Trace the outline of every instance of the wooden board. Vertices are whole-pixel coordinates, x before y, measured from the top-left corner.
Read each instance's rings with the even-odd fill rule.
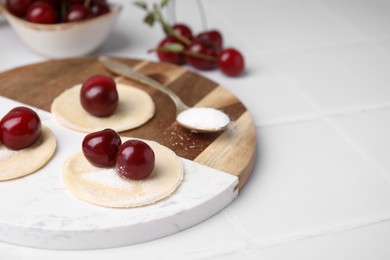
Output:
[[[84,81],[90,76],[97,74],[111,75],[121,82],[127,83],[147,91],[153,99],[156,105],[156,114],[147,124],[135,129],[120,134],[154,140],[174,150],[180,156],[239,177],[239,183],[237,189],[241,189],[248,180],[253,168],[256,150],[256,133],[254,124],[249,113],[240,100],[225,88],[219,84],[179,66],[163,63],[121,58],[117,59],[130,65],[145,74],[159,81],[174,91],[190,106],[211,106],[222,110],[229,115],[232,121],[231,126],[222,133],[208,134],[201,134],[193,133],[179,126],[175,120],[175,108],[173,102],[164,94],[154,89],[136,82],[111,74],[99,63],[96,57],[83,57],[59,60],[55,60],[29,65],[0,73],[0,95],[50,112],[50,106],[54,98],[67,88]]]

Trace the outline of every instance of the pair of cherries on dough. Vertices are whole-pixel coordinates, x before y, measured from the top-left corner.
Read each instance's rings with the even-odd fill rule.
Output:
[[[82,145],[83,154],[90,163],[97,167],[110,167],[114,165],[118,173],[123,177],[133,180],[138,180],[143,179],[149,176],[153,170],[155,161],[155,156],[151,146],[140,140],[129,140],[122,144],[121,139],[117,133],[111,129],[104,129],[104,130],[92,133],[85,136]],[[89,113],[94,116],[101,117],[106,117],[112,115],[115,111],[118,105],[118,94],[115,81],[109,77],[101,75],[95,75],[86,80],[83,84],[80,93],[80,102],[83,108]]]
[[[155,155],[153,149],[143,141],[134,139],[126,141],[122,144],[121,139],[115,131],[111,129],[104,129],[104,130],[88,134],[83,140],[82,145],[82,150],[85,157],[92,165],[102,168],[106,168],[114,166],[119,175],[127,179],[134,180],[140,180],[149,176],[153,171],[155,163]]]

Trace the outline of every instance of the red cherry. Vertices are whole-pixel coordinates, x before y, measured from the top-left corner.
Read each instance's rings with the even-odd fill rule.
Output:
[[[194,38],[197,39],[209,40],[214,43],[217,49],[217,53],[219,53],[222,49],[223,44],[223,40],[222,36],[220,32],[216,30],[209,30],[211,31],[206,31],[199,34]]]
[[[229,49],[225,49],[219,54],[218,59],[218,61],[219,69],[225,74],[229,76],[236,76],[240,74],[243,71],[244,67],[244,59],[241,53],[235,49],[233,48],[227,48]]]
[[[90,7],[90,11],[92,15],[93,16],[99,16],[107,13],[110,12],[110,8],[108,4],[105,0],[93,0]]]
[[[189,40],[192,41],[193,37],[192,30],[186,25],[181,23],[177,23],[172,26],[172,29],[179,34],[183,36]]]
[[[116,163],[116,170],[122,177],[133,180],[138,180],[143,179],[149,176],[152,172],[154,168],[155,162],[155,156],[154,152],[150,146],[144,142],[140,140],[129,140],[122,144],[118,153]]]
[[[75,4],[70,6],[68,12],[66,16],[66,20],[67,22],[71,22],[83,20],[87,19],[90,15],[90,12],[88,8],[81,4]]]
[[[33,23],[48,24],[52,24],[56,22],[56,14],[57,16],[54,6],[46,2],[38,1],[30,5],[26,12],[26,20]]]
[[[28,8],[31,4],[34,1],[32,0],[7,0],[6,3],[6,7],[8,11],[15,15],[20,17],[24,17]]]
[[[97,167],[108,167],[114,165],[119,148],[121,144],[121,139],[115,131],[111,129],[104,129],[104,130],[88,134],[84,138],[82,144],[82,150],[84,155],[89,162],[93,165]]]
[[[53,6],[57,11],[57,8],[60,8],[61,2],[64,0],[39,0],[39,1],[48,3],[49,4]]]
[[[216,64],[217,53],[215,45],[210,41],[208,40],[195,40],[187,47],[187,51],[188,51],[195,54],[206,55],[211,58],[211,59],[203,57],[199,57],[194,55],[190,55],[190,54],[186,56],[186,60],[189,64],[198,69],[203,70],[210,70],[216,67],[217,62]]]
[[[157,55],[160,61],[172,63],[180,65],[185,63],[185,56],[181,53],[172,51],[168,51],[158,50]],[[158,46],[159,48],[163,47],[168,44],[172,44],[173,43],[182,45],[184,49],[184,47],[180,41],[175,38],[168,36],[161,41]]]
[[[63,1],[69,4],[82,4],[86,1],[84,0],[60,0],[58,1]],[[55,0],[57,1],[59,0]]]
[[[118,105],[118,94],[115,81],[110,77],[102,75],[96,75],[87,79],[83,84],[81,88],[80,95],[80,101],[82,106],[86,111],[95,116],[100,117],[104,117],[112,115],[115,111]]]
[[[8,148],[14,150],[20,150],[31,146],[38,140],[41,135],[42,130],[41,126],[41,122],[39,116],[32,110],[26,107],[16,107],[11,110],[1,119],[0,124],[0,141]]]

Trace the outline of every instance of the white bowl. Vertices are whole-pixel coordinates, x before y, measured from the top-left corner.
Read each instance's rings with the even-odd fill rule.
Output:
[[[90,53],[96,49],[106,40],[110,33],[112,28],[120,13],[122,6],[118,4],[110,4],[111,10],[109,13],[90,19],[76,22],[53,24],[39,24],[28,22],[9,13],[6,8],[2,8],[5,16],[12,28],[28,47],[37,52],[51,58],[61,58],[84,55]]]

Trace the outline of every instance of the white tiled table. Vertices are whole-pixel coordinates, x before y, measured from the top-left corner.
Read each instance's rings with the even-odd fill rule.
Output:
[[[200,73],[224,85],[242,100],[251,112],[257,128],[258,146],[257,162],[251,179],[235,201],[219,214],[196,226],[172,236],[141,244],[126,247],[92,251],[53,251],[29,248],[0,243],[0,259],[113,259],[117,258],[152,259],[376,259],[390,259],[390,12],[390,0],[242,0],[238,1],[210,0],[204,2],[209,27],[221,28],[228,46],[234,46],[243,51],[247,62],[247,74],[238,78],[226,78],[217,71]],[[131,5],[130,1],[123,0],[124,9],[110,39],[95,53],[156,60],[155,55],[146,53],[146,49],[153,46],[161,37],[160,27],[150,28],[141,23],[143,12]],[[0,19],[0,71],[31,63],[46,60],[25,47],[4,21]],[[200,19],[194,15],[195,1],[178,0],[177,5],[177,19],[191,24],[195,31],[201,29]]]

